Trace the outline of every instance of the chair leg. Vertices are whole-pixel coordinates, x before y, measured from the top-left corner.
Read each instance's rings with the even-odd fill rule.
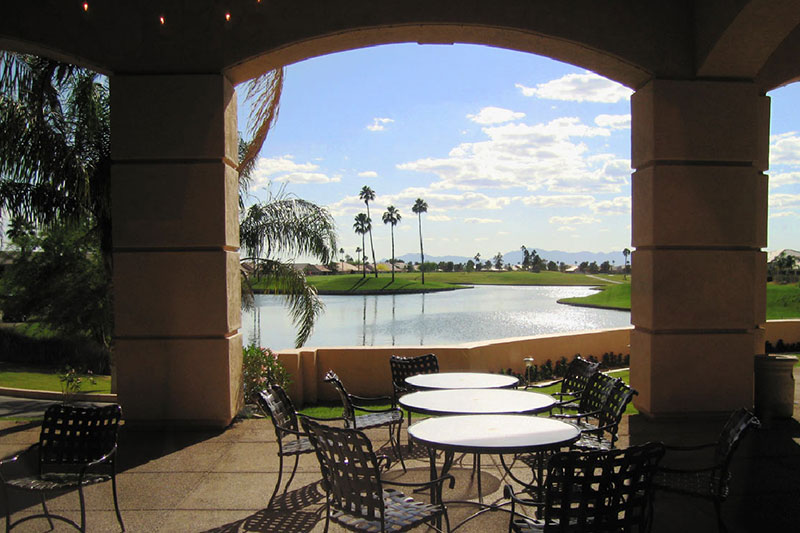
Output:
[[[295,459],[293,468],[290,477],[285,486],[283,492],[284,496],[287,492],[289,487],[296,473],[296,471],[298,467],[299,459],[299,454],[295,455]]]
[[[112,488],[113,498],[117,519],[120,525],[122,533],[125,531],[125,527],[122,518],[118,502],[117,490],[116,481],[116,476],[112,474]]]
[[[51,530],[54,528],[54,524],[50,516],[50,514],[46,504],[45,494],[42,492],[40,495],[44,514],[47,519],[50,526]]]
[[[278,478],[275,487],[271,496],[268,503],[268,507],[271,507],[280,486],[282,478],[283,462],[283,455],[279,454],[279,461]]]
[[[718,527],[720,533],[727,533],[727,528],[722,518],[721,509],[721,502],[718,500],[714,500],[714,504],[716,512],[717,517]]]
[[[80,504],[80,512],[81,516],[80,529],[81,532],[85,533],[86,529],[85,528],[85,500],[83,492],[83,486],[79,483],[78,488]]]
[[[404,472],[407,471],[402,455],[400,447],[400,437],[402,425],[402,417],[397,425],[397,434],[396,439],[393,435],[393,426],[390,424],[389,429],[390,442],[394,449],[401,463]]]

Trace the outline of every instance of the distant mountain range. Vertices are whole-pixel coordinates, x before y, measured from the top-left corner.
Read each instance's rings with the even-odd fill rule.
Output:
[[[563,262],[570,265],[577,264],[586,261],[590,263],[594,260],[598,265],[606,261],[619,265],[624,265],[624,256],[621,250],[607,253],[582,251],[578,252],[567,252],[555,250],[547,250],[535,249],[539,256],[548,261]],[[452,261],[456,263],[465,263],[474,257],[458,256],[430,256],[426,254],[425,259],[430,262]],[[509,251],[503,255],[505,264],[516,264],[522,262],[523,255],[521,250]],[[420,261],[420,255],[416,253],[410,253],[397,257],[405,262],[412,261],[416,262]],[[481,261],[492,260],[492,256],[482,256]],[[532,252],[533,248],[528,249]]]

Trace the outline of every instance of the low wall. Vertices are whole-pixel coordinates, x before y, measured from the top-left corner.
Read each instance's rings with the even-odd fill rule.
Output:
[[[779,339],[788,344],[800,342],[800,320],[794,319],[786,319],[784,320],[774,320],[766,322],[765,333],[765,341],[769,341],[774,347]]]
[[[576,354],[599,357],[608,352],[629,354],[630,328],[573,333],[568,335],[546,335],[495,340],[444,346],[408,347],[327,347],[282,351],[277,355],[292,376],[292,382],[289,393],[297,405],[337,400],[335,390],[323,381],[325,373],[332,368],[339,376],[350,393],[367,396],[390,395],[392,391],[389,361],[391,355],[409,357],[429,353],[436,353],[441,371],[479,371],[495,373],[508,368],[518,373],[524,372],[524,357],[534,357],[536,364],[542,364],[548,359],[556,360],[563,356],[570,359]]]

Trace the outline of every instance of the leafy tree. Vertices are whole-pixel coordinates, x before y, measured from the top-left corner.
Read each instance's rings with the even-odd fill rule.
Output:
[[[375,256],[372,232],[370,212],[369,207],[369,202],[375,199],[375,195],[374,191],[370,187],[365,185],[362,188],[359,194],[359,198],[365,202],[367,209],[367,213],[366,215],[370,222],[368,229],[370,240],[371,250],[373,262],[373,265],[377,265],[376,261]],[[378,276],[378,271],[376,267],[374,271],[376,279]]]
[[[475,264],[475,268],[478,272],[482,269],[483,265],[481,262],[481,258],[480,253],[477,253],[474,257]]]
[[[553,261],[552,260],[548,262],[547,266],[547,270],[550,271],[558,271],[559,269],[558,265]]]
[[[364,259],[362,262],[362,279],[366,277],[366,255],[364,245],[365,247],[365,236],[371,229],[371,221],[365,213],[359,213],[355,218],[354,229],[355,233],[360,234],[362,238],[362,245],[361,250],[364,251]]]
[[[600,270],[596,262],[597,261],[592,261],[589,265],[588,269],[591,274],[597,274]]]
[[[113,309],[104,263],[97,240],[99,236],[90,229],[88,221],[74,225],[54,224],[38,232],[19,219],[15,219],[11,242],[18,255],[17,259],[5,269],[1,282],[0,301],[7,319],[23,320],[30,318],[42,321],[54,330],[64,335],[86,337],[107,349],[111,346],[113,323]]]
[[[587,261],[583,261],[578,266],[578,270],[582,273],[586,273],[589,269],[589,264]]]
[[[522,268],[524,270],[529,270],[531,261],[531,254],[524,245],[520,247],[523,253]]]
[[[609,261],[605,261],[600,265],[599,270],[602,273],[609,273],[611,270],[611,265]]]
[[[566,263],[562,261],[563,262],[559,262],[558,269],[562,273],[566,271],[567,267],[567,265]]]
[[[395,256],[394,235],[393,231],[395,226],[399,223],[402,217],[398,210],[394,206],[390,205],[382,217],[384,224],[390,224],[391,232],[391,238],[392,258],[391,263],[392,283],[395,279]]]
[[[465,267],[465,271],[468,272],[473,272],[475,269],[475,262],[471,259],[469,259],[466,263]]]
[[[490,260],[486,260],[483,266],[486,270],[491,270],[492,266],[492,264]]]
[[[418,221],[420,244],[420,250],[421,262],[425,263],[424,262],[423,240],[422,236],[421,225],[421,214],[427,212],[428,206],[426,202],[422,198],[417,198],[412,208],[412,212],[418,215]],[[422,284],[424,285],[425,281],[424,270],[422,273]]]
[[[494,267],[499,270],[502,268],[503,264],[503,257],[502,253],[498,252],[494,257],[493,259],[494,263]]]

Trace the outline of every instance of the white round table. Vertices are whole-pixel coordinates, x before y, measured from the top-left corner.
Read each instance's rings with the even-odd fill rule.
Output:
[[[499,389],[452,389],[450,390],[425,390],[403,395],[399,400],[400,405],[409,410],[417,413],[431,415],[480,414],[531,414],[547,411],[557,402],[553,397],[544,394],[517,390]]]
[[[405,382],[413,388],[422,389],[481,389],[508,388],[516,386],[519,383],[517,377],[500,374],[469,372],[439,372],[441,373],[421,374],[405,378]]]

